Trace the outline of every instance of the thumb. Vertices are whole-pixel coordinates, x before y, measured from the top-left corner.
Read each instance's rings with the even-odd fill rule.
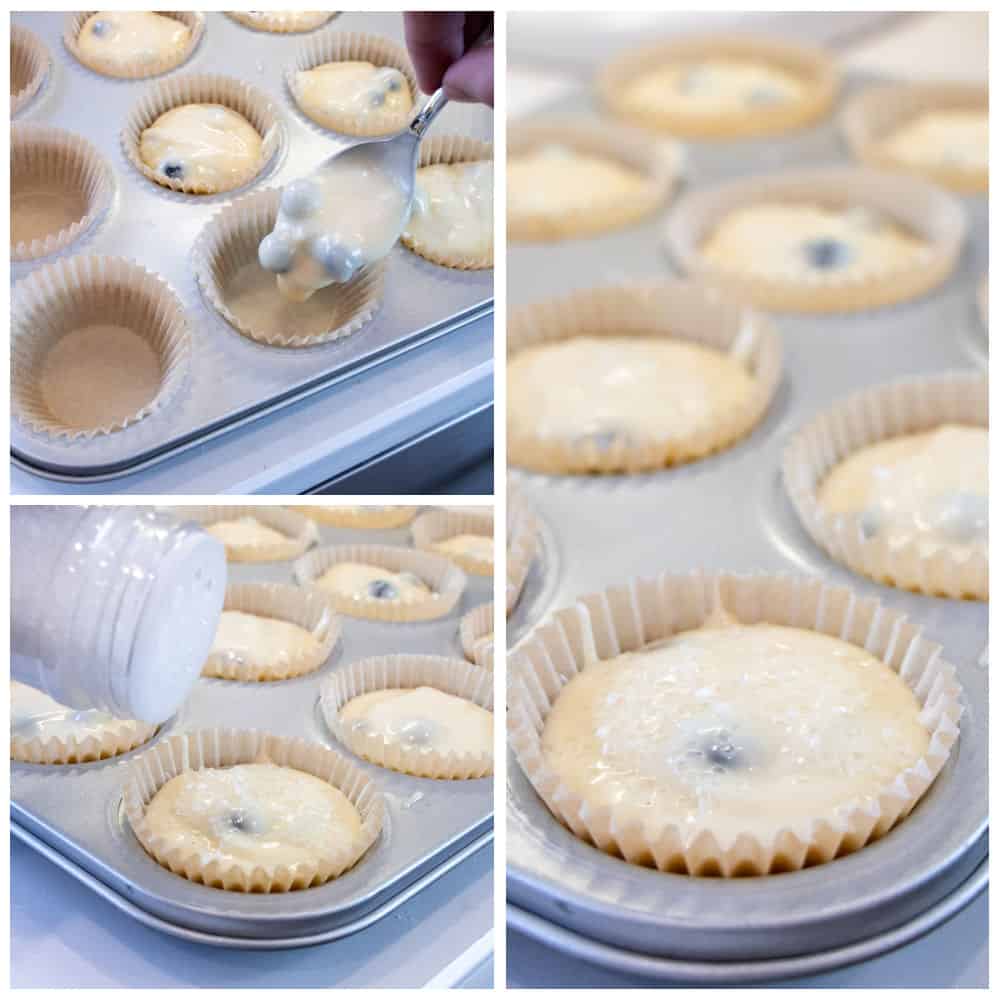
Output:
[[[443,77],[443,86],[446,96],[451,100],[462,102],[481,103],[493,107],[493,90],[494,50],[492,41],[470,50],[449,68]]]

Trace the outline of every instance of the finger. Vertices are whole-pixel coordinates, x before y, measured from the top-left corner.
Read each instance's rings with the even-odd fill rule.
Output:
[[[463,102],[475,102],[493,106],[493,87],[494,51],[492,42],[474,48],[448,69],[444,76],[443,85],[446,96],[451,100]]]
[[[431,93],[440,86],[447,70],[461,57],[465,47],[465,15],[461,13],[406,13],[404,19],[406,44],[413,62],[420,88],[426,93]]]

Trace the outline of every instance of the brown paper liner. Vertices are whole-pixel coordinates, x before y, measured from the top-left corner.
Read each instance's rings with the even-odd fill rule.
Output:
[[[407,127],[421,106],[422,97],[411,62],[405,49],[389,40],[375,35],[352,32],[336,32],[330,31],[310,38],[299,52],[293,66],[285,72],[286,85],[299,110],[308,121],[322,129],[353,136],[378,136],[390,134]],[[413,104],[405,116],[394,115],[388,112],[366,115],[363,119],[349,114],[315,117],[300,104],[297,73],[307,71],[329,62],[364,61],[380,68],[395,68],[403,74],[409,86]]]
[[[507,521],[506,615],[509,618],[517,604],[532,564],[537,556],[539,544],[539,525],[534,513],[518,491],[513,486],[508,486]]]
[[[398,528],[410,524],[419,509],[415,506],[393,506],[373,508],[359,507],[341,507],[321,505],[295,506],[296,511],[320,524],[345,528],[368,529],[374,530]]]
[[[493,160],[493,148],[492,143],[457,135],[432,135],[421,142],[420,149],[419,168],[441,164],[467,163]],[[421,242],[408,231],[404,231],[400,239],[403,244],[418,255],[437,264],[459,270],[478,270],[493,268],[493,247],[484,255],[465,255],[445,247],[429,245]]]
[[[151,63],[136,63],[123,67],[115,65],[87,62],[80,50],[78,39],[81,30],[88,19],[94,12],[80,12],[67,15],[63,36],[64,45],[80,64],[103,76],[119,79],[141,79],[160,75],[177,68],[187,61],[197,48],[205,29],[204,15],[196,12],[155,12],[184,23],[190,30],[189,42],[182,50],[168,54]]]
[[[507,241],[540,242],[591,236],[632,225],[657,212],[667,203],[682,171],[683,151],[675,142],[655,140],[635,129],[605,122],[597,123],[568,117],[543,119],[527,124],[518,124],[508,129],[508,160],[541,146],[562,145],[583,153],[620,163],[640,173],[647,182],[641,191],[620,200],[602,212],[590,207],[586,212],[554,221],[544,216],[525,216],[518,218],[508,211]]]
[[[473,609],[460,619],[459,633],[463,651],[468,660],[486,669],[493,669],[493,650],[494,606],[491,602]]]
[[[436,544],[454,536],[462,534],[481,535],[493,538],[493,519],[492,512],[484,510],[474,514],[437,509],[423,513],[414,522],[411,530],[414,546],[419,549],[436,553],[450,560],[467,572],[477,575],[491,577],[493,573],[494,561],[479,559],[471,555],[440,552],[435,548]]]
[[[988,600],[988,555],[986,546],[961,557],[946,545],[929,552],[927,541],[915,541],[906,546],[890,547],[883,537],[865,538],[859,513],[830,513],[819,503],[818,489],[833,467],[863,447],[888,438],[927,431],[948,422],[986,427],[988,423],[988,384],[985,374],[951,374],[907,379],[861,391],[835,404],[800,430],[790,442],[782,459],[785,489],[804,527],[820,547],[838,562],[863,575],[887,585],[941,597]]]
[[[295,303],[285,300],[277,288],[276,276],[260,267],[256,253],[261,240],[272,231],[277,217],[281,191],[269,189],[240,197],[217,212],[198,235],[193,250],[194,269],[201,289],[210,306],[244,337],[273,346],[295,348],[331,342],[358,332],[373,318],[381,303],[384,285],[385,261],[380,261],[363,269],[349,282],[320,289],[307,302]]]
[[[288,585],[264,583],[230,584],[227,588],[223,610],[248,614],[295,624],[312,634],[320,646],[313,654],[293,656],[286,650],[278,663],[247,660],[231,652],[210,654],[202,671],[202,676],[247,682],[284,680],[313,672],[326,663],[340,638],[341,625],[329,602],[319,593]]]
[[[965,194],[987,193],[989,184],[989,170],[955,165],[918,165],[897,159],[883,149],[883,144],[896,130],[925,112],[943,110],[981,110],[988,113],[989,100],[986,85],[952,83],[910,83],[873,87],[861,92],[847,103],[840,116],[841,130],[855,158],[872,167],[917,174],[952,190]]]
[[[65,738],[55,737],[23,737],[11,732],[10,747],[11,760],[26,763],[53,765],[81,764],[113,758],[133,750],[153,737],[159,727],[138,721],[114,719],[97,732]]]
[[[351,700],[363,694],[387,689],[429,687],[463,698],[493,713],[493,679],[491,673],[459,660],[427,655],[389,655],[357,661],[324,678],[320,701],[323,716],[333,736],[353,753],[379,766],[420,777],[457,780],[480,778],[493,774],[493,751],[488,754],[439,752],[431,748],[405,748],[394,742],[386,742],[377,735],[353,732],[340,723],[339,712]]]
[[[38,92],[49,69],[50,57],[46,48],[39,38],[31,31],[18,25],[10,25],[10,63],[11,97],[10,113],[12,117],[25,107]]]
[[[294,566],[295,578],[301,586],[319,589],[338,612],[359,618],[390,622],[411,622],[438,619],[448,615],[459,601],[466,585],[466,575],[443,556],[409,549],[382,545],[360,544],[335,546],[317,549],[297,561]],[[335,564],[342,562],[354,562],[381,567],[396,573],[409,572],[423,580],[432,590],[431,595],[407,602],[378,600],[373,598],[357,599],[321,588],[316,581]]]
[[[255,31],[283,34],[310,32],[324,25],[330,20],[338,16],[339,12],[250,12],[230,11],[225,13],[233,20]]]
[[[166,281],[129,259],[112,257],[79,255],[52,262],[23,279],[14,289],[11,328],[11,404],[14,415],[32,430],[55,437],[81,440],[122,430],[163,407],[183,384],[190,362],[190,335],[182,305]],[[159,359],[158,385],[133,383],[133,370],[124,365],[118,374],[122,382],[110,385],[98,372],[73,369],[71,359],[63,359],[58,401],[43,383],[50,352],[66,338],[88,327],[123,328],[147,345]],[[120,399],[122,404],[95,413],[91,408],[86,415],[103,418],[90,426],[81,426],[80,404]],[[79,376],[79,384],[65,384],[69,372]],[[105,380],[95,385],[87,381],[88,376]],[[113,349],[117,341],[108,339],[106,350]],[[141,405],[133,406],[141,396],[147,397]]]
[[[843,312],[876,308],[917,298],[943,283],[956,267],[965,236],[966,223],[961,204],[951,195],[920,179],[863,168],[807,168],[730,182],[687,195],[676,204],[665,231],[666,244],[675,262],[685,273],[723,287],[736,296],[763,309],[814,313]],[[897,272],[846,276],[822,274],[810,280],[765,277],[718,268],[701,257],[701,245],[719,222],[734,210],[759,202],[805,202],[840,208],[856,206],[881,212],[928,243],[923,259]]]
[[[718,351],[741,363],[754,378],[755,390],[744,406],[735,407],[692,435],[676,435],[666,426],[659,438],[631,441],[620,435],[604,450],[591,439],[571,440],[542,438],[508,423],[508,454],[510,464],[548,473],[635,473],[655,470],[696,459],[731,446],[757,424],[769,406],[781,377],[781,343],[770,321],[720,297],[710,288],[692,282],[672,281],[580,291],[560,299],[519,308],[508,319],[508,358],[530,347],[581,336],[649,336],[690,341]]]
[[[295,559],[318,541],[318,533],[315,524],[288,509],[278,506],[224,505],[185,505],[166,508],[172,515],[183,520],[193,520],[206,527],[216,522],[238,520],[245,517],[250,517],[285,536],[285,541],[249,546],[236,546],[226,545],[226,557],[231,562],[275,562]]]
[[[582,599],[541,626],[508,658],[508,738],[523,772],[554,816],[579,838],[629,862],[692,875],[762,875],[826,862],[867,845],[905,818],[942,769],[959,734],[961,690],[954,667],[939,657],[940,647],[922,637],[919,629],[872,598],[861,598],[847,588],[824,585],[820,580],[774,575],[716,575],[694,573],[637,580]],[[927,755],[902,772],[873,799],[857,800],[799,827],[785,827],[768,843],[747,831],[726,845],[708,828],[685,835],[673,824],[621,822],[613,808],[591,806],[563,784],[544,758],[541,741],[545,720],[564,685],[589,665],[699,627],[721,609],[743,624],[768,623],[812,630],[858,645],[893,669],[921,704],[921,721],[931,734]]]
[[[11,261],[33,260],[63,250],[93,226],[109,207],[113,191],[113,176],[109,166],[93,146],[83,138],[60,129],[31,124],[20,124],[11,128]],[[61,203],[65,220],[51,223],[54,231],[41,231],[47,228],[40,223],[26,226],[23,220],[38,210],[38,199],[44,199],[50,209]],[[20,226],[14,220],[24,212]],[[25,205],[24,200],[30,197],[32,203]]]
[[[205,74],[192,74],[164,80],[149,89],[132,110],[121,133],[121,144],[126,159],[147,179],[163,187],[187,194],[213,194],[237,189],[249,183],[263,172],[279,153],[285,142],[285,126],[278,110],[265,93],[241,81],[229,77]],[[210,104],[221,105],[243,116],[262,137],[261,157],[258,164],[223,187],[213,188],[201,183],[169,178],[158,173],[145,163],[140,154],[141,135],[162,115],[175,108],[192,104]]]
[[[777,39],[742,35],[704,35],[682,38],[627,50],[600,70],[595,84],[599,100],[612,113],[637,125],[687,139],[722,139],[774,135],[802,127],[818,120],[831,110],[840,88],[840,74],[833,59],[819,48]],[[706,57],[744,58],[766,62],[790,72],[807,84],[802,99],[777,105],[699,116],[672,113],[666,109],[636,109],[623,97],[627,86],[640,77],[670,62],[685,62]]]
[[[242,731],[219,728],[178,734],[157,744],[134,762],[124,788],[124,808],[133,831],[146,852],[162,866],[182,877],[214,888],[243,892],[285,892],[318,886],[332,880],[357,864],[377,840],[383,825],[385,807],[383,797],[364,773],[344,756],[324,746],[303,740],[283,738],[257,731]],[[327,856],[311,864],[273,865],[215,861],[177,848],[151,827],[146,818],[146,808],[160,788],[182,772],[264,762],[305,772],[328,782],[343,793],[359,812],[362,822],[360,836],[351,844],[331,845]]]

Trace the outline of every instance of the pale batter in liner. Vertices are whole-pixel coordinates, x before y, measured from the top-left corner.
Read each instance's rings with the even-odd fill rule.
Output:
[[[530,570],[538,554],[539,544],[539,525],[534,513],[516,488],[509,485],[507,507],[507,551],[506,614],[509,618],[519,600]]]
[[[383,799],[367,776],[342,755],[321,745],[253,731],[218,729],[180,734],[162,742],[136,760],[124,787],[124,804],[129,823],[146,852],[162,866],[182,877],[214,888],[245,892],[282,892],[305,889],[326,883],[358,864],[380,835],[385,809]],[[325,796],[328,808],[319,807],[312,819],[328,831],[336,821],[339,837],[313,837],[312,844],[302,843],[306,830],[292,829],[290,845],[299,844],[281,857],[272,843],[266,851],[254,850],[252,829],[262,819],[242,807],[243,796],[237,794],[233,800],[241,805],[229,813],[241,817],[226,834],[231,850],[221,849],[212,842],[220,838],[203,829],[208,820],[196,809],[186,831],[178,831],[169,809],[176,784],[157,808],[154,803],[158,793],[181,774],[250,764],[305,772],[300,782],[311,790],[323,790],[305,775],[326,783],[337,793]],[[289,802],[304,827],[311,818],[302,801]],[[263,814],[273,811],[278,794],[264,798]],[[281,831],[286,817],[276,813],[270,817]],[[226,794],[216,796],[225,811]],[[220,777],[215,774],[208,780],[217,786]]]
[[[873,530],[865,512],[837,512],[823,501],[823,485],[836,466],[865,447],[893,438],[924,433],[952,424],[986,428],[988,419],[988,392],[986,376],[974,374],[952,374],[933,377],[908,379],[865,390],[839,402],[809,423],[791,440],[783,459],[784,486],[807,532],[834,560],[878,582],[935,596],[988,600],[988,553],[985,538],[971,545],[940,543],[923,534],[907,539],[893,538],[890,532]]]
[[[31,31],[19,25],[12,24],[10,30],[10,113],[12,118],[30,102],[40,89],[48,73],[51,60],[47,49],[38,37]]]
[[[601,70],[595,83],[599,99],[609,111],[630,123],[687,139],[731,139],[780,134],[814,123],[830,111],[840,88],[840,75],[833,60],[819,48],[768,38],[711,35],[689,37],[627,50]],[[724,102],[698,104],[666,100],[673,67],[684,73],[700,64],[723,66],[749,65],[772,70],[774,75],[768,82],[773,88],[780,82],[789,99],[778,101],[755,101],[729,106]]]
[[[629,862],[692,875],[764,875],[823,863],[866,846],[905,818],[943,768],[958,736],[961,692],[954,668],[939,657],[940,647],[928,641],[901,616],[844,588],[782,576],[663,575],[585,597],[535,631],[509,659],[508,739],[526,776],[553,814],[579,838]],[[592,795],[548,755],[546,736],[558,735],[563,713],[553,709],[575,678],[601,679],[601,673],[637,662],[625,655],[666,643],[678,633],[681,644],[702,642],[707,627],[726,629],[762,625],[805,630],[809,647],[836,649],[823,635],[859,648],[833,655],[853,658],[853,669],[874,669],[870,657],[880,661],[899,678],[882,677],[879,683],[904,710],[893,724],[900,732],[890,747],[909,745],[909,752],[891,751],[877,782],[863,769],[856,795],[847,784],[831,800],[820,796],[804,811],[793,791],[786,810],[754,809],[752,781],[735,789],[741,808],[726,809],[728,770],[741,758],[766,761],[772,735],[781,731],[746,720],[710,683],[695,687],[699,659],[682,655],[675,665],[672,681],[728,723],[729,732],[692,723],[675,727],[679,735],[707,733],[714,738],[694,754],[680,753],[675,764],[690,775],[704,769],[700,801],[685,812],[681,795],[673,805],[662,786],[636,787],[607,799],[602,789]],[[620,761],[608,773],[608,787],[620,778],[664,765],[659,755],[645,762],[651,744],[626,740],[619,746],[641,759],[638,771]],[[813,689],[859,703],[845,718],[856,724],[863,701],[860,690],[833,674]],[[616,716],[630,705],[614,698],[603,703],[609,718],[595,732],[597,739],[615,740],[624,731]],[[779,698],[780,675],[761,689],[780,721],[796,706],[794,697],[786,704]],[[835,718],[823,717],[815,733],[844,752]],[[626,737],[645,732],[647,713],[642,706],[624,728]],[[795,766],[767,764],[781,799],[782,772],[794,776]],[[809,741],[809,732],[789,715],[789,739]],[[744,630],[746,639],[733,647],[744,650],[757,641],[754,629]],[[799,696],[811,707],[808,678],[802,676]],[[661,809],[648,809],[652,787],[664,801]],[[792,648],[785,642],[775,655],[788,657]],[[801,804],[815,793],[805,785]],[[838,697],[825,706],[835,716]],[[760,684],[757,678],[739,678],[738,683]],[[831,789],[843,779],[834,769]]]
[[[13,680],[10,689],[11,711],[10,755],[12,761],[53,765],[79,764],[107,759],[129,752],[151,738],[157,730],[157,726],[134,720],[122,720],[96,710],[78,711],[59,704],[42,692]]]
[[[340,637],[341,625],[330,604],[322,594],[287,585],[263,583],[230,584],[227,588],[222,618],[210,653],[202,672],[203,676],[248,682],[283,680],[314,672],[328,661]]]
[[[318,541],[318,532],[315,524],[288,509],[275,506],[246,506],[207,505],[203,506],[184,506],[169,508],[177,517],[196,521],[225,544],[227,559],[232,562],[278,562],[297,558]]]
[[[432,510],[421,514],[414,522],[411,530],[414,544],[417,548],[443,555],[469,573],[482,576],[492,576],[494,563],[493,552],[493,518],[491,510],[484,510],[478,513],[470,513],[442,510]]]
[[[338,612],[359,618],[392,622],[426,621],[447,616],[459,601],[466,584],[466,575],[448,560],[438,555],[395,546],[359,544],[319,548],[298,560],[294,567],[295,577],[300,586],[321,589]],[[381,599],[366,593],[362,596],[347,592],[342,584],[352,582],[364,587],[380,579],[392,583]],[[375,576],[377,569],[387,572]],[[365,575],[373,575],[370,582]]]
[[[463,616],[459,624],[459,635],[463,651],[468,660],[486,669],[492,669],[494,640],[493,636],[494,618],[494,603],[490,602],[473,609]]]
[[[320,11],[314,12],[283,11],[265,12],[247,12],[231,11],[226,14],[238,23],[257,31],[281,34],[309,32],[325,25],[328,21],[337,16],[339,12]]]
[[[633,473],[652,471],[702,457],[731,445],[753,429],[768,407],[781,377],[781,343],[769,322],[691,282],[664,282],[576,292],[566,298],[516,309],[508,320],[508,451],[510,464],[552,474]],[[592,421],[594,407],[584,403],[576,368],[567,369],[554,351],[600,356],[609,353],[613,362],[621,352],[605,343],[626,345],[641,363],[632,374],[650,389],[646,353],[655,352],[654,362],[663,364],[669,351],[693,373],[702,372],[703,385],[721,388],[715,408],[707,408],[701,390],[685,410],[650,412],[622,413]],[[546,383],[553,430],[545,433],[537,406],[524,401],[542,391],[538,379],[548,372],[553,377]],[[556,404],[575,402],[581,409],[577,425]],[[616,376],[599,364],[591,371],[592,381]],[[573,372],[573,384],[562,390],[558,381],[565,372]],[[632,412],[635,408],[631,391],[618,400]]]
[[[377,530],[398,528],[409,524],[417,514],[418,508],[414,506],[343,506],[311,505],[294,507],[295,510],[318,523],[337,527]]]
[[[493,774],[492,725],[485,729],[483,711],[493,714],[493,673],[461,661],[437,656],[395,655],[361,660],[331,674],[324,680],[320,704],[326,723],[337,740],[354,753],[380,766],[421,777],[456,780],[478,778]],[[457,724],[439,733],[437,746],[433,726],[424,725],[410,739],[386,737],[378,722],[365,728],[351,725],[352,718],[386,697],[385,693],[403,689],[409,693],[428,688],[483,710],[479,712],[421,690],[412,705],[417,713],[447,712],[453,723],[456,717],[450,713],[458,710]],[[393,706],[388,707],[388,717],[380,721],[393,726]],[[433,724],[433,717],[422,721]],[[387,712],[384,706],[376,714]]]

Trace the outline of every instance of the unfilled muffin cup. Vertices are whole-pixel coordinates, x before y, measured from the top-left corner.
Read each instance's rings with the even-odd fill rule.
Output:
[[[507,240],[519,242],[543,242],[592,236],[638,223],[660,210],[668,201],[681,176],[684,158],[682,147],[673,141],[654,139],[634,128],[605,122],[596,124],[589,120],[564,117],[554,117],[512,126],[507,132],[507,160],[546,146],[563,146],[587,155],[603,158],[631,169],[641,175],[645,182],[642,188],[599,211],[590,206],[587,212],[555,222],[543,216],[514,219],[508,217]]]
[[[961,194],[980,194],[988,192],[989,168],[970,167],[957,163],[926,165],[910,164],[894,157],[884,149],[884,141],[895,131],[926,112],[954,110],[981,111],[988,115],[989,97],[986,85],[930,82],[881,85],[865,89],[848,101],[840,116],[840,127],[854,158],[872,167],[918,174]]]
[[[194,521],[206,527],[218,522],[251,518],[284,536],[283,541],[270,541],[244,546],[225,545],[227,560],[234,562],[274,562],[290,560],[300,556],[319,539],[315,524],[291,510],[279,506],[227,505],[186,505],[164,508],[177,518]]]
[[[725,288],[741,299],[766,310],[814,313],[845,312],[876,308],[915,299],[937,287],[951,275],[958,261],[967,230],[963,208],[954,196],[919,178],[865,168],[835,167],[787,171],[730,182],[687,195],[676,203],[664,232],[669,254],[685,274]],[[826,272],[813,277],[769,277],[720,268],[703,259],[700,248],[718,224],[735,210],[762,203],[797,203],[837,208],[861,208],[883,214],[927,243],[918,261],[896,271],[837,277]]]
[[[253,86],[230,77],[208,74],[190,74],[160,81],[147,90],[130,113],[121,134],[121,143],[126,159],[147,179],[163,187],[187,194],[212,194],[235,190],[247,184],[260,175],[277,156],[284,145],[286,129],[278,109],[266,94]],[[145,163],[140,154],[142,135],[160,116],[173,109],[193,104],[207,104],[220,105],[239,114],[250,123],[262,139],[261,156],[257,165],[232,179],[225,187],[211,188],[196,180],[174,179],[159,173]]]
[[[487,510],[471,513],[438,509],[426,512],[417,517],[411,529],[413,541],[416,548],[444,556],[469,573],[481,576],[493,576],[494,559],[484,560],[472,554],[440,552],[435,545],[452,537],[465,534],[489,537],[492,542],[494,525],[492,512]]]
[[[462,136],[450,135],[431,135],[420,143],[419,167],[488,161],[493,162],[493,143]],[[493,248],[491,243],[488,251],[481,255],[464,254],[453,250],[446,251],[439,247],[426,244],[405,230],[400,239],[405,246],[420,256],[434,263],[457,270],[477,270],[493,268]]]
[[[491,602],[473,609],[460,619],[459,634],[464,654],[469,661],[489,670],[493,668],[493,650],[494,604]]]
[[[40,125],[22,124],[11,127],[11,261],[27,261],[53,254],[66,248],[94,225],[109,208],[113,191],[113,175],[106,161],[88,141],[64,130]]]
[[[37,35],[22,26],[13,24],[10,30],[10,84],[11,96],[10,113],[12,117],[25,107],[38,92],[49,70],[51,61],[48,51]]]
[[[384,821],[385,803],[373,782],[351,761],[330,748],[303,740],[285,738],[266,733],[218,728],[178,734],[155,745],[135,761],[124,784],[124,808],[131,828],[145,851],[161,866],[193,882],[228,891],[270,893],[306,889],[326,883],[358,864],[378,838]],[[314,862],[300,862],[290,865],[214,861],[194,850],[186,851],[174,846],[148,822],[145,811],[156,794],[169,780],[185,772],[252,763],[269,763],[302,771],[329,783],[345,795],[361,816],[361,830],[353,842],[331,848],[327,856]]]
[[[950,374],[908,379],[864,390],[836,403],[799,430],[786,448],[782,465],[785,489],[804,527],[816,543],[836,561],[865,576],[888,585],[942,597],[988,600],[988,546],[971,546],[963,556],[945,545],[930,553],[925,542],[914,541],[907,545],[891,545],[883,535],[865,536],[861,514],[829,512],[819,501],[819,487],[834,467],[859,449],[893,437],[930,431],[946,423],[988,427],[988,383],[985,374]]]
[[[337,16],[339,12],[298,12],[294,11],[252,12],[228,11],[226,15],[238,23],[257,31],[281,34],[302,33],[312,31],[324,25],[330,20]]]
[[[904,616],[846,588],[827,585],[819,580],[776,575],[663,574],[585,596],[534,631],[508,658],[508,739],[522,770],[551,813],[578,838],[631,863],[692,875],[763,875],[823,863],[864,846],[906,817],[943,768],[958,737],[962,695],[954,667],[940,657],[940,647],[926,639]],[[820,819],[787,826],[769,842],[748,831],[723,842],[711,829],[695,829],[686,834],[674,823],[621,821],[614,808],[589,804],[563,783],[546,760],[541,739],[546,720],[563,687],[592,664],[663,641],[672,635],[714,623],[721,612],[742,624],[764,623],[815,631],[859,646],[894,670],[921,704],[920,719],[930,736],[927,752],[871,798],[848,802]]]
[[[729,447],[752,430],[768,409],[781,378],[782,358],[780,338],[769,320],[695,282],[669,281],[578,291],[563,298],[514,309],[508,320],[508,361],[529,348],[583,336],[648,337],[691,343],[722,353],[753,375],[753,390],[741,405],[733,405],[714,422],[678,436],[666,425],[660,435],[643,440],[634,435],[617,434],[608,442],[598,442],[592,434],[573,438],[543,437],[508,424],[508,451],[510,464],[545,473],[563,474],[648,472],[696,459]]]
[[[111,719],[94,732],[71,736],[38,735],[30,736],[18,735],[12,728],[10,742],[10,756],[12,761],[37,764],[54,765],[80,764],[104,760],[122,755],[140,746],[153,737],[157,730],[157,726],[134,720]]]
[[[11,404],[14,415],[33,431],[55,437],[81,440],[119,431],[162,409],[183,384],[190,365],[190,333],[181,303],[165,281],[129,259],[81,254],[48,264],[21,281],[14,287],[11,326]]]
[[[507,504],[507,558],[506,581],[506,614],[508,619],[516,606],[533,563],[538,554],[539,542],[539,527],[537,519],[530,507],[516,488],[509,485]]]
[[[320,697],[321,712],[334,738],[353,753],[378,766],[425,778],[461,780],[485,777],[493,774],[493,754],[441,752],[431,747],[406,747],[395,741],[387,741],[378,734],[349,728],[340,721],[340,711],[353,699],[363,694],[390,689],[412,689],[424,686],[463,698],[493,713],[493,677],[490,672],[460,660],[428,655],[388,655],[357,661],[331,674],[324,679]]]
[[[320,524],[344,528],[378,530],[392,529],[407,525],[414,519],[419,509],[415,506],[378,506],[372,507],[312,505],[294,507],[298,512]]]
[[[700,35],[625,50],[601,70],[596,81],[597,97],[610,112],[636,125],[688,139],[735,139],[778,134],[811,124],[826,115],[834,104],[840,88],[840,74],[833,59],[820,48],[779,39],[741,35]],[[677,114],[661,109],[641,110],[631,107],[624,97],[624,90],[643,75],[669,63],[679,63],[712,57],[758,60],[788,71],[806,83],[806,92],[800,100],[699,116]]]
[[[423,96],[420,91],[412,64],[405,49],[388,39],[365,33],[331,31],[322,33],[307,40],[298,53],[294,63],[285,73],[286,85],[299,111],[309,123],[323,130],[351,136],[377,136],[389,134],[406,127],[415,116],[421,105]],[[392,68],[398,70],[406,79],[412,99],[412,106],[404,121],[389,112],[359,116],[347,112],[325,115],[322,120],[313,117],[300,103],[300,90],[296,74],[311,70],[328,63],[352,61],[367,62],[379,68]]]
[[[78,12],[67,15],[63,36],[63,41],[66,48],[81,65],[103,76],[115,79],[139,79],[157,76],[177,68],[185,63],[197,48],[205,29],[204,15],[196,12],[155,12],[180,22],[189,28],[190,36],[184,48],[151,61],[138,61],[119,67],[97,66],[87,62],[81,51],[78,40],[81,31],[89,17],[96,12]]]
[[[320,593],[289,585],[259,582],[227,585],[223,611],[237,612],[296,625],[308,632],[317,641],[316,649],[307,651],[283,650],[278,662],[261,662],[232,650],[209,654],[201,676],[246,682],[277,681],[305,675],[319,669],[330,657],[340,637],[341,625],[328,600]]]
[[[295,579],[301,586],[316,588],[326,595],[338,612],[357,618],[398,623],[424,621],[442,618],[451,613],[460,599],[466,584],[466,576],[460,569],[442,556],[411,549],[380,545],[361,544],[319,548],[305,555],[294,564]],[[380,567],[394,573],[408,572],[418,577],[431,589],[431,593],[413,601],[383,600],[369,597],[359,598],[329,591],[319,586],[317,580],[336,564],[346,562],[357,563]]]
[[[362,269],[346,284],[332,284],[319,290],[305,302],[291,302],[280,294],[275,275],[261,267],[257,257],[259,242],[273,230],[277,217],[281,192],[273,189],[244,195],[218,211],[203,228],[193,247],[194,270],[202,293],[210,306],[240,334],[259,343],[286,348],[306,347],[338,340],[359,332],[374,316],[382,301],[386,263],[382,260]]]

